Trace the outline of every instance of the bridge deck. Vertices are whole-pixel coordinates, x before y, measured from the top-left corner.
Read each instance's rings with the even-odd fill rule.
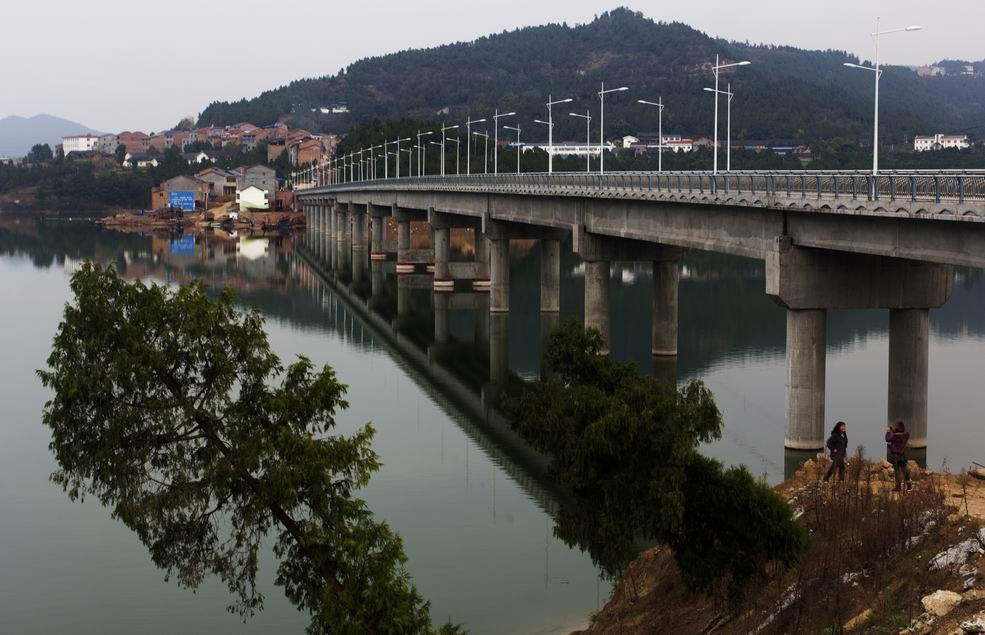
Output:
[[[297,194],[303,198],[319,194],[352,191],[428,191],[657,201],[855,214],[889,215],[985,222],[985,170],[968,171],[896,171],[877,175],[859,172],[814,171],[713,173],[709,172],[676,172],[544,173],[407,177],[342,183],[300,190]]]

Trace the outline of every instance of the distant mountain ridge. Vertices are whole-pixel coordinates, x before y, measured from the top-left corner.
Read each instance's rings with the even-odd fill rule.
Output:
[[[0,119],[0,156],[11,157],[20,157],[26,155],[34,144],[49,144],[53,149],[56,144],[60,143],[63,136],[83,134],[102,134],[94,129],[76,122],[46,114],[40,114],[32,117],[10,116]]]
[[[340,133],[356,123],[405,117],[459,122],[467,112],[488,118],[494,110],[519,112],[526,139],[546,137],[546,130],[529,122],[534,118],[544,119],[547,96],[576,98],[570,110],[598,115],[597,92],[602,81],[608,86],[628,85],[631,91],[606,98],[606,137],[657,130],[657,112],[635,102],[664,97],[664,131],[694,137],[711,135],[713,98],[701,90],[713,81],[710,68],[717,54],[727,61],[749,59],[753,65],[722,73],[722,89],[731,81],[734,90],[732,131],[735,139],[815,141],[840,137],[863,141],[871,135],[872,75],[842,66],[845,61],[861,61],[843,50],[809,51],[788,46],[752,45],[712,38],[684,24],[657,22],[629,9],[615,9],[584,25],[549,24],[490,35],[476,40],[358,60],[336,75],[296,81],[251,99],[211,103],[201,114],[199,124],[225,125],[247,120],[258,125],[290,118],[295,126]],[[905,66],[886,66],[881,84],[882,137],[887,143],[907,141],[914,135],[974,129],[985,132],[985,62],[975,62],[976,76],[922,77]],[[555,138],[584,140],[584,123],[568,116],[567,104],[555,110]],[[348,114],[322,113],[322,107],[344,101]]]

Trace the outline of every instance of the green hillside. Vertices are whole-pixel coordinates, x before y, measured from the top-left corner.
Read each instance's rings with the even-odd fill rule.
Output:
[[[627,9],[616,9],[584,25],[551,24],[495,34],[474,41],[408,51],[357,61],[336,75],[298,81],[248,100],[212,103],[203,111],[199,123],[222,125],[246,120],[260,125],[288,115],[295,125],[328,132],[341,132],[360,122],[399,118],[461,120],[468,111],[486,117],[495,108],[520,112],[520,121],[532,128],[531,119],[545,117],[546,95],[576,98],[571,110],[598,112],[598,84],[631,86],[631,91],[608,97],[606,103],[606,136],[656,130],[656,111],[636,104],[636,99],[665,99],[664,131],[697,137],[711,134],[713,99],[701,89],[712,81],[708,65],[718,53],[725,60],[749,59],[754,63],[722,78],[732,83],[736,96],[733,102],[733,136],[738,139],[814,141],[836,137],[866,140],[871,126],[871,74],[844,68],[843,61],[860,61],[842,51],[811,51],[782,46],[757,46],[714,39],[684,24],[657,22]],[[978,77],[920,77],[908,67],[886,67],[883,79],[883,138],[886,143],[901,143],[915,134],[961,130],[985,124],[985,79]],[[584,124],[565,115],[556,118],[558,139],[582,139]],[[347,102],[350,114],[322,114],[311,111],[334,102]]]

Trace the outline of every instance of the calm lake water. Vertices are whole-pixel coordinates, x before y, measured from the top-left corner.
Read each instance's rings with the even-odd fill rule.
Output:
[[[553,537],[557,497],[536,461],[504,435],[470,415],[488,387],[489,349],[501,343],[513,380],[538,376],[542,321],[538,309],[539,256],[536,245],[513,243],[511,314],[504,324],[491,324],[475,294],[459,294],[438,307],[447,320],[448,337],[434,343],[434,299],[427,286],[410,290],[409,312],[397,315],[397,280],[390,269],[383,280],[384,298],[369,318],[352,298],[369,296],[369,282],[336,291],[314,272],[292,236],[245,240],[223,235],[158,237],[100,231],[83,222],[38,222],[0,216],[0,284],[5,300],[0,326],[5,363],[0,366],[0,396],[5,409],[0,443],[0,633],[301,633],[307,622],[273,584],[275,562],[269,553],[258,574],[267,608],[245,623],[224,610],[230,599],[224,586],[211,580],[194,594],[164,579],[137,538],[96,501],[73,503],[47,477],[56,468],[39,415],[47,396],[33,372],[43,366],[69,290],[69,275],[84,258],[113,263],[128,277],[181,283],[200,278],[213,287],[231,286],[265,313],[272,346],[286,360],[300,353],[333,366],[349,388],[350,409],[339,418],[342,432],[372,421],[377,430],[375,445],[385,464],[362,494],[372,509],[402,535],[414,583],[431,602],[434,619],[461,622],[474,633],[560,633],[579,627],[604,603],[610,589],[588,555]],[[761,263],[701,253],[688,256],[681,282],[679,381],[699,377],[712,388],[725,419],[725,436],[704,451],[728,463],[741,463],[775,483],[794,458],[784,453],[784,312],[765,297]],[[960,270],[952,301],[931,313],[929,465],[958,469],[974,460],[985,463],[985,284],[979,271]],[[848,420],[850,443],[881,454],[887,390],[888,316],[884,311],[831,312],[828,322],[827,409],[829,418]],[[647,267],[612,267],[612,354],[655,372],[649,353],[651,283]],[[567,254],[562,261],[561,317],[581,317],[583,295],[579,262]],[[451,383],[475,390],[474,395],[447,390]],[[379,326],[398,321],[400,338]],[[435,385],[433,373],[446,373],[449,385]]]

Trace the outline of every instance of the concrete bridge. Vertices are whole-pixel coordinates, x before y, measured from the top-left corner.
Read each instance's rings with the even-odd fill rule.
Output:
[[[673,358],[677,352],[677,290],[682,249],[710,250],[764,260],[766,269],[766,293],[787,310],[786,448],[821,449],[827,428],[824,415],[826,316],[831,309],[886,309],[890,311],[889,384],[886,421],[905,420],[914,447],[926,446],[929,309],[943,305],[951,294],[954,265],[985,267],[985,171],[890,172],[876,176],[858,172],[572,173],[400,178],[324,185],[297,194],[309,221],[307,241],[311,252],[334,269],[349,272],[356,284],[367,277],[367,261],[386,261],[383,222],[390,216],[397,222],[396,273],[431,270],[433,291],[441,293],[467,277],[476,291],[488,289],[491,314],[509,312],[509,240],[534,238],[542,243],[540,311],[554,314],[559,308],[560,246],[570,235],[574,250],[585,261],[585,323],[609,338],[610,318],[608,292],[611,261],[652,261],[654,285],[652,355]],[[449,261],[449,229],[466,227],[475,231],[474,264]],[[410,249],[411,222],[426,222],[433,234],[433,251],[415,252]]]

